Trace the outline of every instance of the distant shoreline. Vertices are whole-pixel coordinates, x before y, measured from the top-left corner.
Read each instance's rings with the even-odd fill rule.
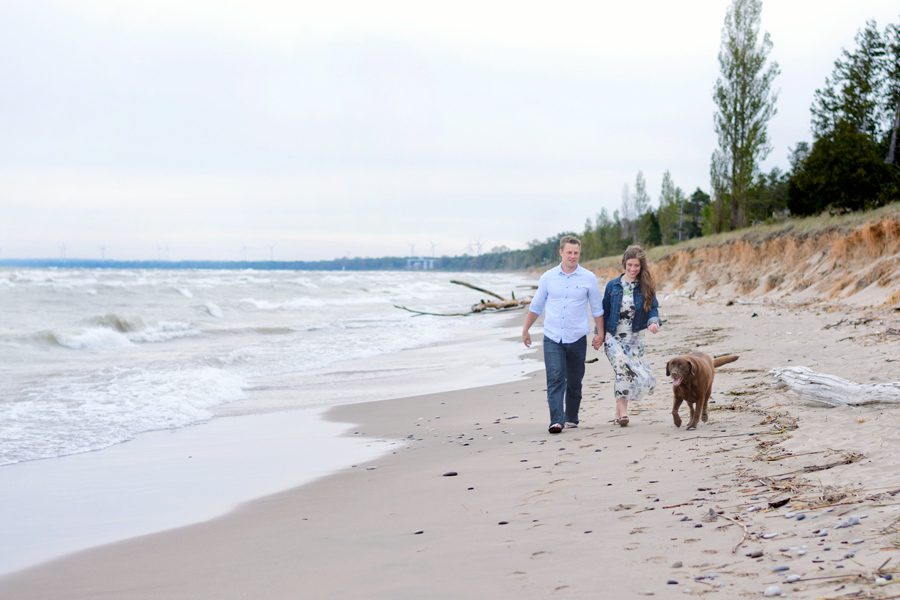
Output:
[[[339,259],[327,261],[226,261],[204,260],[115,260],[93,259],[0,259],[0,267],[37,268],[82,268],[105,269],[197,269],[220,270],[286,270],[309,271],[347,270],[364,271],[390,271],[423,270],[406,266],[407,258],[390,258],[378,259]],[[437,267],[427,270],[453,270]],[[365,264],[370,260],[373,264]]]

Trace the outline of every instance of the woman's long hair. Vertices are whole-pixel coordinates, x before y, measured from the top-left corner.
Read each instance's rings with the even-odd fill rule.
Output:
[[[649,313],[655,296],[655,283],[647,265],[646,254],[643,248],[639,245],[631,245],[625,250],[622,261],[623,270],[628,259],[639,259],[640,263],[640,271],[638,280],[642,294],[644,298],[644,311]]]

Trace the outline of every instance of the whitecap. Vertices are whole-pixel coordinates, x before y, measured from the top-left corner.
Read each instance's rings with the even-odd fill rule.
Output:
[[[62,346],[72,349],[79,350],[98,350],[120,348],[131,346],[132,342],[122,333],[113,330],[105,327],[94,327],[82,331],[76,334],[52,334],[52,339]]]
[[[154,326],[150,326],[140,331],[135,332],[128,334],[128,339],[134,342],[161,342],[184,337],[199,335],[201,333],[189,323],[161,321]]]

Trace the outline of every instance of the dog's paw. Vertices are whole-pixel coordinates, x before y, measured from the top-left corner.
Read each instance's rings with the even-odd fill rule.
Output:
[[[673,415],[673,421],[676,427],[681,427],[682,423],[682,419],[677,415]]]
[[[706,423],[707,421],[708,423],[708,416],[705,412],[701,417],[702,422]]]

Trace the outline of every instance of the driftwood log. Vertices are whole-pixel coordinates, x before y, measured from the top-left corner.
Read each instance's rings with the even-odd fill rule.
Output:
[[[511,299],[507,299],[497,293],[473,285],[469,283],[457,280],[450,280],[451,283],[463,286],[489,295],[498,299],[495,301],[487,301],[483,299],[478,303],[471,306],[468,312],[442,313],[437,313],[412,309],[401,305],[394,305],[395,308],[401,309],[412,313],[416,315],[445,316],[466,316],[483,312],[498,312],[521,309],[529,305],[532,297],[527,297],[523,299],[516,299],[513,291]]]
[[[889,403],[900,404],[900,382],[895,382],[872,384],[859,384],[835,376],[814,371],[806,367],[799,366],[772,369],[770,373],[781,387],[789,389],[802,399],[831,406],[854,405],[854,406],[875,403]]]

